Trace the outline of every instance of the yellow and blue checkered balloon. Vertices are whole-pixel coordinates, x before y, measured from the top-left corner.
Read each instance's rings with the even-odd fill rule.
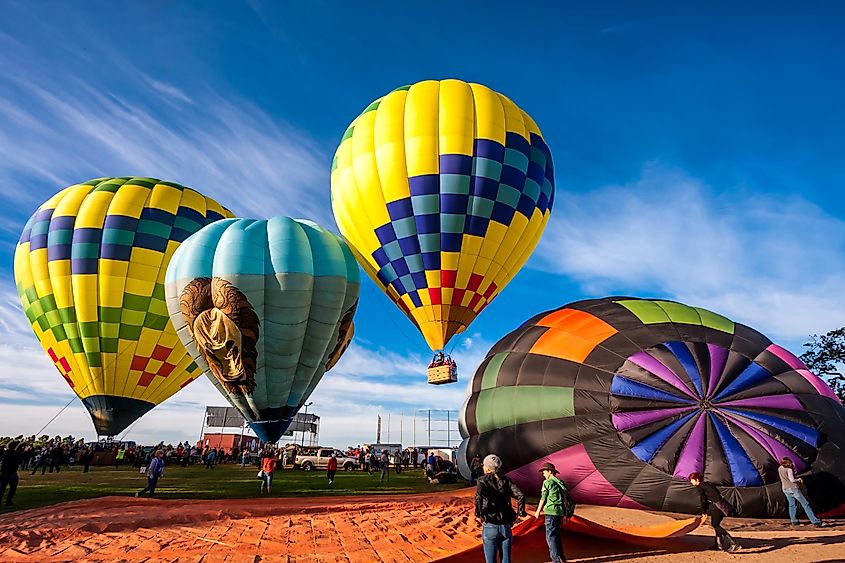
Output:
[[[532,253],[548,221],[554,198],[554,174],[551,154],[534,120],[506,97],[484,86],[454,80],[421,82],[397,89],[369,105],[347,128],[334,157],[331,176],[332,208],[339,228],[366,272],[413,321],[433,350],[443,349],[451,337],[463,331],[515,275]]]
[[[180,342],[170,321],[165,301],[164,278],[168,263],[180,243],[205,225],[233,215],[215,201],[190,188],[150,178],[99,178],[65,188],[39,207],[26,224],[15,253],[15,279],[24,310],[42,346],[63,377],[89,410],[99,435],[115,436],[137,419],[203,373]]]

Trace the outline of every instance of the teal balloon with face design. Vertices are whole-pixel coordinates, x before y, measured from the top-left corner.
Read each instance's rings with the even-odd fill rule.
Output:
[[[177,335],[214,385],[244,416],[258,436],[266,442],[276,442],[324,375],[338,360],[350,343],[354,330],[353,318],[358,302],[360,279],[357,263],[343,239],[311,222],[276,216],[268,220],[230,219],[212,224],[188,238],[176,252],[168,267],[165,284],[168,309]]]

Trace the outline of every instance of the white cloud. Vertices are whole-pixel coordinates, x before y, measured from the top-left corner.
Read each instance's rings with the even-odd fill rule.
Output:
[[[586,194],[559,193],[552,219],[539,245],[539,264],[546,269],[575,278],[595,296],[618,292],[643,296],[667,296],[719,312],[773,336],[799,342],[813,332],[824,332],[845,323],[845,303],[840,296],[845,273],[845,224],[797,195],[778,199],[749,195],[740,188],[716,197],[708,187],[680,171],[651,164],[645,167],[641,179],[629,185],[613,185]]]
[[[265,217],[280,214],[306,217],[328,226],[334,224],[329,212],[328,179],[330,158],[306,133],[272,119],[259,108],[243,100],[228,100],[201,89],[194,93],[197,103],[174,105],[144,101],[150,98],[191,102],[180,89],[153,79],[138,84],[141,90],[134,95],[97,88],[70,76],[38,82],[11,74],[5,78],[12,88],[0,91],[0,150],[5,155],[0,165],[0,177],[6,187],[1,196],[32,209],[63,186],[99,176],[144,175],[179,182],[194,187],[243,216]],[[32,178],[44,186],[40,191],[14,189],[21,178]]]

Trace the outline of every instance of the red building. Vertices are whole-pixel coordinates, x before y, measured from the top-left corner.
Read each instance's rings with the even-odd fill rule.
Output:
[[[231,433],[215,433],[205,432],[199,447],[221,448],[227,451],[233,448],[243,449],[245,448],[255,452],[260,447],[260,440],[254,436]]]

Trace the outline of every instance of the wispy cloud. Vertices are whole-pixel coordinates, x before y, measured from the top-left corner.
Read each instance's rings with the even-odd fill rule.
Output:
[[[746,194],[740,187],[722,195],[681,171],[652,164],[645,167],[641,179],[629,185],[613,185],[587,194],[561,194],[555,214],[539,246],[540,262],[546,269],[578,279],[590,294],[622,292],[666,296],[713,309],[776,337],[800,341],[812,333],[840,326],[845,318],[845,302],[841,298],[841,288],[845,275],[845,223],[798,196],[776,199]]]
[[[304,133],[270,118],[261,109],[246,101],[225,99],[209,92],[197,92],[195,105],[180,89],[153,79],[138,86],[181,103],[181,107],[165,104],[149,105],[144,97],[98,89],[76,78],[64,77],[61,88],[51,82],[37,84],[25,77],[7,76],[17,95],[0,92],[0,108],[8,109],[0,115],[0,151],[4,153],[0,174],[6,186],[1,195],[32,207],[65,185],[100,175],[140,175],[153,176],[190,185],[217,199],[240,215],[263,217],[280,214],[308,217],[331,226],[328,202],[328,156]],[[44,182],[41,193],[14,189],[14,182],[25,176]],[[25,106],[20,103],[20,96],[29,100]]]

